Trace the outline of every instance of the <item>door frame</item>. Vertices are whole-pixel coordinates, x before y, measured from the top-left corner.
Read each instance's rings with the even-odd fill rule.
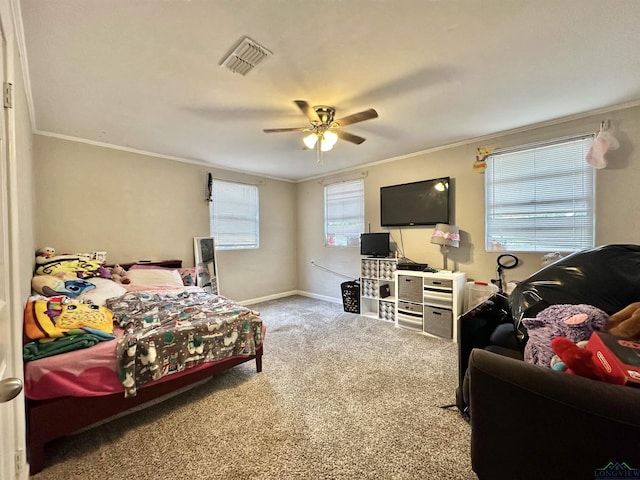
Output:
[[[17,156],[16,157],[15,99],[14,95],[12,108],[2,108],[5,121],[5,138],[6,174],[7,206],[6,210],[8,234],[7,256],[9,280],[8,296],[6,300],[10,318],[10,330],[11,338],[7,362],[7,375],[24,380],[22,352],[22,323],[24,303],[21,273],[21,228],[19,216],[19,190]],[[29,473],[26,456],[25,399],[23,392],[17,397],[7,404],[11,409],[13,424],[10,429],[14,440],[8,447],[14,479],[28,479]],[[21,32],[20,7],[17,0],[0,0],[0,27],[5,37],[6,47],[4,63],[4,79],[0,81],[15,85],[15,74],[14,69],[16,41],[16,33]]]

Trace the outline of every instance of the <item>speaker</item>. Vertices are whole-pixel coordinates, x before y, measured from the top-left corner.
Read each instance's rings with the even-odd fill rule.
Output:
[[[379,292],[380,298],[385,298],[389,296],[390,296],[390,288],[388,284],[382,284],[379,288]]]

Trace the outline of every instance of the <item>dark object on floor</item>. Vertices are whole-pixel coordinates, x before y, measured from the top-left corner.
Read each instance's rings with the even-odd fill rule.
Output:
[[[345,312],[354,313],[360,313],[360,286],[359,282],[355,281],[350,281],[341,283],[341,287],[343,302],[343,308]]]

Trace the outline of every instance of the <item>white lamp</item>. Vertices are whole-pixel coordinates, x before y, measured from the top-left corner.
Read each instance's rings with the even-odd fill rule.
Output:
[[[456,225],[442,224],[436,224],[434,231],[431,238],[431,243],[440,245],[444,261],[444,271],[448,270],[448,247],[459,247],[459,242],[460,238],[459,233],[459,229]]]

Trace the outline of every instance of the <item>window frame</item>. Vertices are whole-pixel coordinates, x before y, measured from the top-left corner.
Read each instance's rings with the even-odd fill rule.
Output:
[[[595,243],[595,170],[586,161],[586,155],[594,139],[595,134],[583,134],[493,151],[486,157],[487,167],[485,173],[485,230],[484,247],[487,252],[504,251],[528,253],[555,252],[571,252],[593,247]],[[497,172],[500,167],[505,172]]]
[[[328,184],[324,186],[324,242],[326,247],[359,247],[360,243],[360,234],[364,232],[365,218],[365,202],[364,179],[351,179]],[[351,199],[359,202],[359,206],[355,208],[353,213],[360,217],[357,221],[349,223],[355,227],[350,227],[359,231],[338,231],[334,228],[330,228],[330,225],[340,220],[344,220],[349,215],[335,216],[330,217],[331,211],[336,206],[330,204],[339,201],[338,195],[348,195],[348,191],[343,188],[340,193],[339,186],[346,187],[350,184],[358,186],[357,198]],[[349,197],[342,202],[343,214],[346,206],[348,208]],[[329,198],[332,189],[336,189],[333,199]],[[336,244],[336,236],[343,236]],[[359,209],[359,213],[354,211]]]
[[[216,250],[233,250],[258,249],[260,245],[260,217],[259,213],[260,207],[258,185],[232,181],[212,179],[211,184],[211,194],[209,208],[209,226],[211,236],[215,238],[215,246]],[[235,206],[227,204],[227,213],[227,217],[235,216],[238,217],[240,222],[245,222],[250,226],[247,230],[248,233],[245,241],[240,243],[229,242],[228,237],[235,234],[229,230],[222,232],[217,230],[221,227],[215,228],[221,223],[216,214],[216,210],[222,209],[225,204],[222,202],[218,202],[216,196],[220,194],[224,189],[237,188],[236,194],[241,195],[249,193],[247,200],[251,204],[247,204],[244,213],[240,203],[236,203]],[[221,225],[232,225],[230,218]],[[236,236],[242,233],[235,232]]]

